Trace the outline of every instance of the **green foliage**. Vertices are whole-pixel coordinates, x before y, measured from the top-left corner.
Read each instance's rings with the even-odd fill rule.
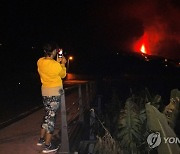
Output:
[[[149,90],[146,87],[145,90],[141,91],[137,94],[133,94],[132,90],[131,97],[126,100],[124,109],[121,109],[122,106],[120,102],[116,91],[113,91],[110,103],[107,107],[107,111],[105,115],[105,121],[106,125],[110,131],[113,135],[114,139],[111,137],[110,133],[106,131],[105,135],[102,137],[97,137],[98,139],[96,145],[96,154],[108,154],[110,153],[115,154],[121,151],[120,146],[124,153],[129,154],[142,154],[149,153],[149,151],[146,139],[149,134],[149,130],[156,131],[165,132],[164,137],[168,134],[174,137],[173,131],[167,125],[167,123],[163,114],[159,112],[159,108],[162,102],[160,95],[156,95],[150,94]],[[168,119],[169,124],[174,127],[177,116],[179,113],[180,91],[176,90],[171,90],[171,95],[170,104],[165,108],[164,112]],[[158,151],[163,151],[161,147],[158,147]],[[166,150],[166,145],[163,145],[165,148]],[[119,149],[120,151],[116,150]]]
[[[180,107],[179,103],[180,105],[180,91],[178,89],[174,89],[171,91],[170,102],[165,108],[163,112],[165,114],[169,124],[171,127],[172,128],[174,128],[176,124],[176,120],[178,116]]]
[[[169,125],[164,114],[163,114],[152,105],[148,104],[146,104],[147,122],[148,128],[153,131],[157,131],[160,132],[161,138],[168,137],[176,137],[176,135]],[[169,144],[170,143],[161,142],[161,143],[158,147],[158,154],[165,154],[163,153],[170,154],[178,154],[180,151],[180,149],[177,143]]]
[[[119,114],[120,110],[120,108],[121,104],[117,93],[113,88],[112,95],[110,102],[109,110],[109,114],[113,116],[111,117],[117,116]],[[115,121],[114,119],[113,121]]]
[[[137,149],[138,143],[139,145],[142,140],[142,131],[141,133],[142,127],[142,122],[145,117],[144,117],[142,113],[141,117],[141,121],[139,115],[139,114],[136,109],[136,105],[132,100],[132,98],[128,98],[126,102],[124,110],[121,111],[119,118],[118,125],[117,138],[121,145],[123,149],[128,149],[129,153],[130,152],[134,151],[133,152],[137,153]]]
[[[158,109],[159,109],[161,101],[161,96],[160,95],[156,95],[152,96],[147,88],[145,88],[146,97],[147,101],[148,102],[152,105],[156,107]]]
[[[113,139],[109,132],[107,131],[106,130],[106,134],[102,137],[97,136],[97,140],[94,151],[94,154],[120,154],[122,153],[120,147],[119,143]]]
[[[113,135],[114,133],[114,132],[116,128],[117,125],[116,124],[118,120],[119,112],[120,114],[121,103],[119,99],[118,95],[115,89],[113,89],[112,92],[112,96],[110,102],[110,103],[107,109],[106,120],[108,128]]]

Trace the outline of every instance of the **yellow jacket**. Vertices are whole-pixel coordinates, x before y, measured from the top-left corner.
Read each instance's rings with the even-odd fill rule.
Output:
[[[66,75],[66,68],[64,64],[61,64],[53,59],[49,58],[41,57],[43,58],[41,58],[37,61],[38,71],[38,72],[40,76],[41,82],[43,87],[54,87],[63,86],[62,83],[62,77],[63,79]]]

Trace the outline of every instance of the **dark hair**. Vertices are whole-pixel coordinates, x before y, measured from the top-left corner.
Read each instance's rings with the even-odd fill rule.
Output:
[[[58,45],[55,43],[48,43],[43,46],[43,50],[45,54],[45,56],[51,56],[52,52],[54,49],[58,49]]]

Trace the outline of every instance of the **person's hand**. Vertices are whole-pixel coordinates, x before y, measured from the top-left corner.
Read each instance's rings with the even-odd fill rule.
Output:
[[[67,61],[65,57],[63,56],[61,61],[62,62],[60,63],[65,65]]]
[[[58,55],[57,53],[56,61],[60,63],[62,59],[63,58],[58,57]]]
[[[65,65],[67,61],[65,57],[64,56],[61,58],[60,59],[57,55],[57,61],[60,62],[60,63]]]

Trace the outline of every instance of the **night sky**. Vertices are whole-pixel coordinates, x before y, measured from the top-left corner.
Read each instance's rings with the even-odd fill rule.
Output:
[[[134,46],[146,36],[146,43],[148,54],[160,56],[173,59],[180,59],[180,9],[180,0],[96,0],[83,0],[33,1],[19,1],[15,0],[10,2],[6,1],[1,3],[1,29],[0,34],[1,52],[1,56],[6,55],[7,59],[3,61],[13,62],[15,66],[19,64],[21,65],[27,62],[29,67],[31,64],[35,66],[37,60],[42,54],[41,48],[43,43],[50,41],[55,41],[62,47],[67,54],[75,55],[76,63],[74,66],[95,63],[94,66],[99,64],[97,61],[104,55],[120,53],[139,52]],[[109,61],[105,57],[105,61]]]

